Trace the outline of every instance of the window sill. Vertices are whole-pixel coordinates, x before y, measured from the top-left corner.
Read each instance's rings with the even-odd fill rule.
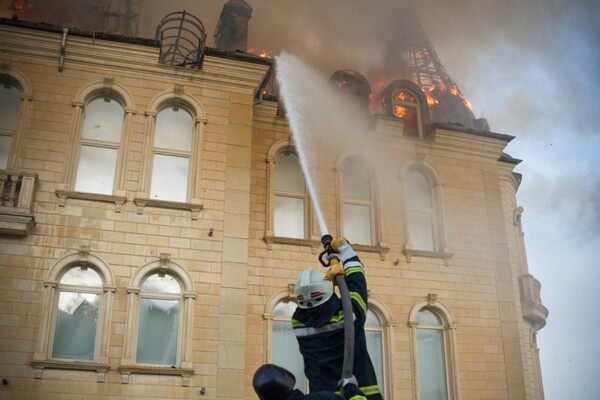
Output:
[[[89,361],[88,362],[75,360],[71,361],[59,360],[34,360],[30,363],[35,370],[34,375],[35,379],[42,379],[44,369],[58,369],[67,370],[90,371],[96,371],[97,375],[97,382],[104,382],[106,373],[110,368],[109,364],[100,363]]]
[[[359,252],[380,253],[380,258],[383,262],[385,259],[385,255],[389,252],[390,248],[385,243],[380,243],[377,245],[371,245],[357,244],[351,243],[352,248],[356,251]]]
[[[413,257],[434,258],[443,259],[444,265],[448,266],[450,260],[454,254],[446,249],[439,251],[435,251],[417,250],[412,248],[412,245],[406,244],[403,251],[406,256],[407,263],[411,263]]]
[[[59,200],[59,206],[64,207],[67,199],[77,199],[82,200],[102,202],[113,203],[115,204],[115,212],[119,213],[122,212],[123,205],[127,200],[126,196],[116,195],[112,195],[93,193],[74,191],[70,190],[58,189],[55,192]]]
[[[187,210],[191,212],[191,219],[196,221],[199,217],[199,212],[203,209],[203,205],[198,202],[200,201],[186,202],[178,202],[165,200],[151,199],[147,198],[135,197],[134,202],[137,207],[137,214],[143,214],[145,207],[150,207],[170,209],[183,210]]]
[[[157,375],[182,376],[182,386],[189,386],[191,376],[194,374],[194,369],[182,368],[153,366],[132,365],[128,366],[120,366],[119,369],[122,375],[122,384],[129,384],[129,379],[131,374],[142,374]]]
[[[267,235],[263,238],[267,244],[267,247],[269,250],[272,249],[272,244],[286,244],[302,246],[311,247],[316,250],[320,247],[322,247],[320,240],[308,239],[303,239],[286,237],[282,237],[271,235]]]

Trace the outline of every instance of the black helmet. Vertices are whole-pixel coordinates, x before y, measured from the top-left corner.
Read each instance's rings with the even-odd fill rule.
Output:
[[[253,378],[253,386],[255,391],[261,400],[283,400],[293,391],[296,380],[292,373],[285,369],[273,364],[265,364],[257,369]]]

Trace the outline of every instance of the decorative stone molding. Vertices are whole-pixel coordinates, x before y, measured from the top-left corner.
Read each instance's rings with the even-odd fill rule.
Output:
[[[193,375],[194,371],[193,369],[189,368],[161,367],[149,366],[123,365],[118,368],[122,375],[122,384],[128,384],[130,379],[130,374],[141,374],[171,376],[181,376],[182,380],[182,386],[186,387],[189,386],[191,376]]]
[[[165,200],[151,199],[147,198],[135,197],[134,202],[137,207],[137,214],[143,214],[146,207],[150,207],[181,210],[186,210],[190,211],[192,220],[198,220],[200,212],[203,208],[203,205],[199,203],[197,199],[191,202],[178,202]]]
[[[66,204],[66,199],[73,199],[111,203],[115,203],[115,212],[118,213],[122,212],[123,206],[127,200],[127,196],[115,195],[110,195],[94,193],[90,193],[61,189],[57,189],[55,192],[58,199],[58,203],[60,207],[64,207]]]
[[[35,225],[35,220],[33,212],[33,200],[37,183],[37,174],[22,172],[4,170],[0,170],[0,234],[5,234],[19,236],[25,236],[32,231]]]
[[[455,254],[447,249],[437,252],[418,250],[413,249],[412,244],[406,243],[404,247],[403,251],[406,257],[408,263],[412,262],[412,257],[417,257],[434,258],[443,259],[444,265],[448,266],[450,264],[450,260],[453,256]]]
[[[531,274],[526,274],[519,277],[519,285],[523,318],[538,327],[537,331],[545,326],[547,318],[549,314],[548,310],[542,303],[540,294],[541,288],[540,282]]]
[[[71,361],[49,360],[32,360],[31,364],[34,369],[34,379],[43,379],[43,373],[44,369],[76,370],[79,371],[95,371],[97,374],[97,382],[104,382],[106,373],[110,369],[110,365],[106,363],[100,363],[80,361]]]

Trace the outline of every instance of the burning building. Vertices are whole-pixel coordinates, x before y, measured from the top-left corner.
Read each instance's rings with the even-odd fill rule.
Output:
[[[266,361],[283,365],[295,373],[299,388],[307,386],[290,324],[295,279],[304,268],[317,266],[321,234],[299,164],[297,148],[274,81],[275,60],[248,52],[247,26],[254,11],[247,2],[234,0],[225,3],[215,34],[216,47],[207,46],[203,21],[185,11],[166,15],[150,39],[26,20],[26,2],[13,2],[20,16],[0,19],[0,235],[3,312],[1,346],[2,389],[10,398],[170,398],[252,399],[251,375]],[[503,151],[513,136],[493,132],[485,121],[474,117],[465,98],[448,76],[414,14],[405,24],[407,38],[397,46],[397,64],[364,74],[341,67],[328,80],[369,123],[364,130],[377,158],[362,158],[359,138],[350,139],[349,151],[333,156],[327,147],[309,149],[319,160],[315,182],[323,215],[333,236],[347,235],[365,263],[370,292],[366,330],[370,353],[378,375],[379,389],[386,399],[544,399],[535,334],[544,326],[548,312],[540,300],[540,284],[528,271],[519,208],[515,197],[522,177],[512,171],[519,162]],[[136,7],[117,12],[134,21]]]

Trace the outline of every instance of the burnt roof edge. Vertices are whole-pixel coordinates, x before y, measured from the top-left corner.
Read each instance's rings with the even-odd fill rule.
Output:
[[[477,136],[490,138],[499,140],[504,141],[508,143],[515,139],[515,136],[487,131],[470,128],[459,125],[452,124],[446,123],[432,123],[428,125],[428,133],[430,133],[436,129],[442,129],[451,131],[456,132],[464,133]]]
[[[106,33],[98,31],[87,31],[76,28],[68,27],[69,31],[69,35],[92,38],[103,40],[133,44],[156,48],[160,48],[160,41],[152,39],[133,37],[129,37],[121,35]],[[205,55],[255,63],[259,64],[273,66],[274,60],[238,50],[236,51],[225,51],[217,48],[205,47]],[[46,23],[41,23],[25,21],[0,17],[0,25],[11,26],[57,33],[63,33],[63,27]]]
[[[24,21],[16,19],[0,18],[0,25],[5,25],[50,32],[63,33],[63,28],[68,28],[69,35],[112,41],[133,44],[157,48],[161,46],[159,40],[134,37],[129,37],[121,35],[106,33],[98,31],[87,31],[72,27],[66,27],[43,23]]]

